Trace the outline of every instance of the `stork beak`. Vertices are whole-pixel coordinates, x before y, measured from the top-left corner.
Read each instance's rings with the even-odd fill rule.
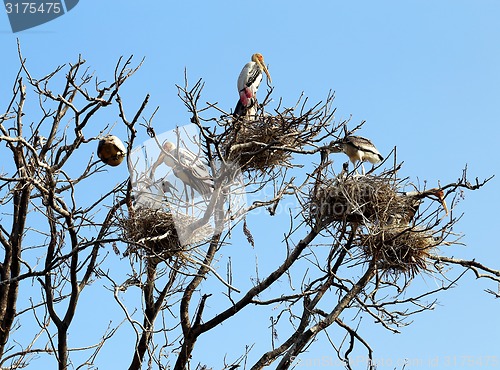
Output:
[[[269,72],[265,64],[263,62],[262,65],[263,70],[265,73],[270,84],[272,83],[272,80]]]
[[[256,61],[265,73],[270,84],[271,82],[272,84],[272,80],[268,70],[265,64],[263,57],[259,54],[259,56],[253,61]]]
[[[444,210],[445,210],[446,216],[449,214],[448,210],[444,197],[444,193],[442,189],[438,189],[435,193],[442,205]]]
[[[331,141],[331,142],[328,146],[329,150],[333,153],[338,153],[342,152],[342,148],[341,143],[340,141]]]

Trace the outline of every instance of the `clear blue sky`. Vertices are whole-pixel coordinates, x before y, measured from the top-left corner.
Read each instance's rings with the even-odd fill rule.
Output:
[[[398,159],[405,162],[401,174],[431,185],[456,181],[467,163],[471,180],[499,174],[498,147],[500,136],[500,4],[497,0],[326,1],[162,1],[82,0],[72,11],[54,21],[17,34],[11,32],[6,13],[0,16],[0,45],[2,52],[0,99],[3,108],[10,97],[12,83],[19,66],[15,38],[20,40],[24,56],[32,73],[41,77],[62,63],[75,62],[80,53],[97,76],[110,80],[118,57],[134,54],[136,62],[145,57],[144,65],[125,87],[124,98],[131,112],[139,106],[146,93],[152,94],[148,113],[160,106],[154,122],[159,133],[190,122],[174,84],[182,84],[185,67],[192,83],[202,76],[206,84],[202,101],[218,102],[223,109],[232,109],[237,100],[236,79],[242,67],[254,52],[262,52],[273,78],[275,101],[282,97],[285,105],[292,105],[303,91],[312,103],[324,99],[331,88],[336,92],[337,119],[352,117],[353,124],[367,120],[360,134],[371,138],[384,155],[397,145]],[[491,281],[476,281],[470,272],[459,286],[438,296],[439,303],[434,311],[415,316],[412,324],[397,335],[385,331],[365,318],[365,335],[372,345],[377,359],[391,359],[393,367],[380,362],[379,369],[393,369],[399,359],[422,359],[411,368],[432,368],[426,361],[438,359],[438,368],[444,368],[446,359],[455,356],[459,361],[470,355],[479,360],[493,355],[500,359],[499,338],[500,327],[499,302],[482,290],[499,288]],[[462,258],[473,258],[500,268],[500,247],[497,240],[499,195],[496,177],[481,191],[467,194],[455,211],[466,214],[453,230],[465,234],[462,241],[467,245],[445,253]],[[231,327],[238,319],[228,322],[212,337],[200,338],[204,350],[194,354],[216,369],[220,369],[226,345],[231,358],[243,351],[230,338],[252,335],[253,321]],[[258,237],[259,229],[265,225],[255,221],[251,226],[259,245],[255,250],[241,242],[234,255],[253,260],[258,253],[261,262],[266,257],[265,240]],[[130,356],[118,356],[104,353],[98,364],[101,369],[124,368],[130,361]],[[322,337],[303,358],[335,357],[328,342]],[[79,310],[91,310],[95,303],[89,289]],[[88,326],[74,327],[69,338],[85,337]],[[270,339],[267,331],[265,337],[254,337],[250,340],[268,345]],[[104,116],[102,125],[118,121],[118,116]],[[116,175],[126,177],[126,167],[114,170]],[[434,287],[432,277],[418,283]],[[110,266],[120,270],[120,260],[116,258]],[[138,143],[148,137],[141,131]]]

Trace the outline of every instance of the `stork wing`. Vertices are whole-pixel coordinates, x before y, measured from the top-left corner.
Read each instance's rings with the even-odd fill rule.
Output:
[[[261,70],[256,63],[254,63],[248,74],[248,79],[246,85],[248,87],[255,85],[255,92],[258,88],[262,80],[262,72]]]
[[[262,72],[257,63],[253,62],[248,62],[243,68],[239,76],[237,86],[239,92],[247,87],[251,88],[254,93],[257,91],[260,84],[262,80]]]
[[[174,174],[182,180],[188,185],[197,190],[200,194],[205,195],[210,194],[212,190],[212,180],[206,166],[197,155],[186,149],[182,148],[176,150],[176,155],[179,165],[174,168]]]
[[[344,142],[353,146],[357,149],[365,152],[369,152],[377,156],[383,161],[383,157],[375,146],[369,139],[359,136],[349,136],[344,139]]]
[[[200,178],[209,177],[209,174],[206,167],[197,155],[187,149],[181,148],[177,150],[177,158],[180,164],[191,169],[195,175]]]

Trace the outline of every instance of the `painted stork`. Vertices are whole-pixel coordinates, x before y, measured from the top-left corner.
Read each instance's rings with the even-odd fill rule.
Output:
[[[265,73],[269,82],[272,82],[271,77],[265,64],[263,56],[259,52],[252,55],[251,61],[244,66],[239,76],[237,83],[238,92],[240,97],[236,106],[234,114],[236,116],[248,116],[255,115],[257,108],[256,94],[263,77],[263,72]]]
[[[362,172],[364,176],[365,170],[363,164],[363,162],[367,161],[373,164],[380,162],[384,159],[383,157],[371,141],[363,137],[357,136],[348,136],[344,138],[336,141],[331,142],[330,147],[333,148],[337,147],[339,149],[347,155],[352,163],[355,165],[357,161],[361,162]]]
[[[119,138],[112,135],[108,135],[99,141],[97,150],[97,154],[101,161],[108,165],[113,166],[117,166],[122,162],[126,155],[126,150],[123,144]]]
[[[162,146],[163,149],[156,162],[152,165],[150,173],[152,177],[157,167],[162,163],[172,168],[174,175],[182,181],[186,185],[197,191],[205,200],[210,196],[213,187],[211,178],[206,167],[197,155],[186,149],[182,148],[177,148],[174,143],[167,141]]]
[[[415,191],[405,192],[401,195],[411,200],[411,206],[405,218],[405,222],[410,222],[414,217],[418,210],[418,209],[422,202],[423,198],[436,199],[440,202],[447,216],[449,212],[447,205],[444,198],[444,191],[440,188],[433,188],[428,190],[420,191]]]

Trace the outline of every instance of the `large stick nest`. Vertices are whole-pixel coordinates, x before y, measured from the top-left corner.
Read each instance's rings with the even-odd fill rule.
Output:
[[[128,218],[124,218],[120,219],[120,225],[123,231],[123,238],[131,243],[124,255],[135,254],[142,258],[145,257],[153,258],[157,263],[161,261],[174,257],[184,258],[191,249],[202,240],[206,239],[207,235],[211,235],[212,229],[210,225],[205,225],[199,228],[187,236],[185,241],[179,237],[178,229],[180,225],[190,225],[198,219],[187,215],[177,214],[174,217],[171,212],[163,210],[142,208],[137,210]]]
[[[364,256],[367,261],[375,260],[378,264],[379,268],[395,274],[402,273],[407,275],[413,277],[421,270],[427,270],[428,259],[432,250],[439,244],[439,238],[434,237],[432,230],[422,229],[415,227],[409,227],[393,226],[389,225],[372,230],[359,236],[358,244],[361,248]]]
[[[291,114],[282,114],[275,116],[261,114],[254,119],[243,118],[233,121],[232,126],[228,130],[227,135],[223,143],[223,151],[227,161],[237,163],[243,171],[257,170],[265,173],[277,166],[282,167],[292,167],[291,161],[291,150],[299,150],[310,143],[313,138],[318,135],[321,129],[321,125],[311,123],[307,114],[296,118]]]
[[[309,202],[310,206],[310,217],[326,225],[336,221],[363,222],[375,222],[379,224],[385,224],[403,221],[409,222],[418,208],[419,201],[411,197],[404,196],[398,191],[396,182],[393,178],[381,176],[339,176],[334,179],[327,179],[318,185],[311,193]]]
[[[399,191],[400,183],[392,176],[382,174],[377,176],[354,176],[345,174],[320,182],[318,181],[310,196],[310,220],[325,227],[334,222],[350,222],[360,226],[357,229],[358,235],[354,241],[354,245],[359,247],[365,260],[369,261],[374,260],[378,267],[388,272],[403,273],[413,277],[421,270],[425,270],[430,251],[439,244],[438,239],[433,236],[434,232],[430,228],[424,229],[411,225],[418,210],[421,200],[410,196],[406,196]]]

